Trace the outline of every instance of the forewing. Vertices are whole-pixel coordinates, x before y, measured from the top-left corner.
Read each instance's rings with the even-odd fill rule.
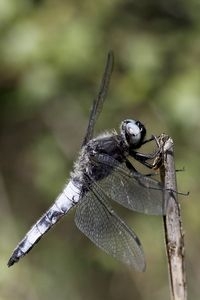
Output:
[[[107,58],[105,69],[103,74],[98,94],[96,98],[94,99],[90,114],[87,130],[82,145],[83,146],[88,143],[89,140],[93,138],[94,127],[98,117],[102,109],[104,101],[106,97],[112,72],[113,71],[114,59],[114,55],[112,51],[109,51]]]
[[[138,212],[155,215],[164,215],[166,211],[166,203],[164,203],[163,193],[163,189],[161,183],[154,179],[148,176],[145,176],[140,173],[136,171],[131,171],[126,167],[125,163],[120,163],[112,157],[105,155],[95,155],[95,162],[102,171],[105,169],[108,175],[98,181],[99,185],[107,195],[108,197],[117,202],[125,207]]]
[[[111,208],[108,204],[105,196],[94,182],[90,191],[86,194],[78,205],[76,212],[75,221],[78,228],[95,244],[100,248],[115,258],[128,265],[133,267],[139,271],[145,271],[145,261],[143,251],[139,240],[135,234],[119,217]]]

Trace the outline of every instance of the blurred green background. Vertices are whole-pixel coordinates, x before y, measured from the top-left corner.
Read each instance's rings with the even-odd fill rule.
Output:
[[[41,214],[48,208],[61,190],[69,174],[80,147],[87,123],[90,107],[98,88],[108,50],[113,49],[115,53],[115,68],[110,87],[108,97],[96,128],[96,133],[109,128],[118,128],[120,121],[126,118],[140,119],[146,126],[149,134],[167,133],[174,139],[176,154],[176,168],[185,167],[185,172],[177,173],[179,190],[183,192],[191,191],[189,197],[180,197],[186,246],[186,262],[189,299],[199,299],[200,265],[199,253],[200,249],[200,220],[199,216],[200,204],[199,198],[200,140],[199,136],[200,120],[200,2],[196,0],[134,0],[71,1],[57,0],[0,0],[0,300],[28,300],[47,299],[90,300],[169,299],[169,290],[162,221],[161,217],[146,216],[123,209],[118,211],[141,238],[147,261],[147,271],[141,274],[129,269],[97,249],[90,241],[79,232],[74,223],[74,212],[69,213],[62,221],[53,228],[25,258],[12,268],[8,269],[6,263],[15,246]]]

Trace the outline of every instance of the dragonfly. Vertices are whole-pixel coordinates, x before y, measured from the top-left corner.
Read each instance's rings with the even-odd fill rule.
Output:
[[[157,143],[157,149],[150,153],[145,154],[138,151],[144,144],[152,141],[156,141],[156,137],[152,135],[148,140],[146,137],[146,128],[139,120],[127,119],[121,122],[119,132],[112,130],[93,138],[95,124],[102,109],[107,93],[114,64],[114,55],[111,50],[108,54],[98,94],[94,100],[90,114],[87,128],[78,158],[74,165],[73,170],[67,183],[50,208],[43,214],[27,233],[14,250],[8,262],[8,266],[11,266],[28,253],[43,236],[50,229],[65,215],[73,208],[75,208],[75,223],[79,230],[84,234],[97,246],[108,254],[125,264],[141,272],[145,270],[146,266],[145,258],[142,245],[138,237],[135,233],[119,216],[112,208],[112,201],[116,202],[121,205],[131,210],[142,213],[153,215],[165,215],[166,209],[166,205],[163,196],[163,187],[161,183],[152,176],[145,175],[135,169],[131,161],[131,157],[150,169],[153,168],[152,159],[156,158],[160,150]]]

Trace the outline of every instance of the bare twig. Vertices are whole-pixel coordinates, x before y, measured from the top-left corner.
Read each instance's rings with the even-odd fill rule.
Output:
[[[163,217],[165,234],[165,239],[167,255],[168,263],[169,278],[171,289],[171,300],[187,300],[186,272],[185,274],[184,238],[180,211],[180,206],[177,200],[176,172],[175,169],[174,159],[173,140],[168,136],[164,134],[160,136],[160,142],[163,148],[162,166],[160,167],[161,179],[164,185],[164,193],[165,203],[167,203],[166,212],[166,216]]]

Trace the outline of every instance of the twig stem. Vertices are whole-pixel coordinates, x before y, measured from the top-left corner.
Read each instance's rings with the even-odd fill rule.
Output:
[[[164,193],[165,203],[167,203],[166,214],[163,218],[165,235],[166,250],[167,254],[168,266],[169,278],[171,289],[171,300],[187,300],[186,271],[185,273],[184,237],[182,227],[181,215],[180,210],[180,206],[177,200],[177,193],[173,191],[177,191],[176,178],[176,173],[175,168],[174,157],[173,140],[169,137],[163,134],[160,138],[161,145],[163,146],[163,156],[162,160],[163,164],[160,168],[161,179],[164,185]]]

